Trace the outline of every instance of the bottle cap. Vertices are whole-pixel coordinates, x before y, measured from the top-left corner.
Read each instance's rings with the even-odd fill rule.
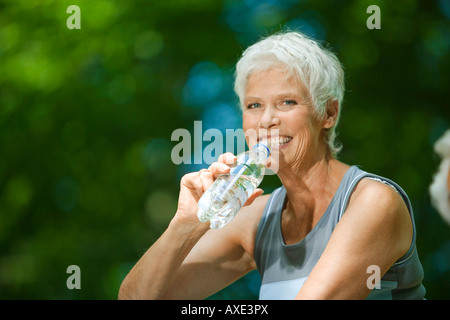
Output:
[[[265,141],[261,141],[261,142],[255,145],[254,148],[254,149],[258,147],[259,146],[263,146],[267,151],[267,157],[269,156],[271,152],[270,151],[270,150],[267,145],[267,142]]]

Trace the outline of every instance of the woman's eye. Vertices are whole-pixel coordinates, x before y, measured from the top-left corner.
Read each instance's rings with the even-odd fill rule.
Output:
[[[289,100],[284,100],[283,103],[283,105],[294,106],[292,105],[297,105],[297,102],[295,100],[291,100],[287,99]]]
[[[257,103],[250,103],[247,107],[247,109],[251,109],[260,108],[261,106],[261,104]]]

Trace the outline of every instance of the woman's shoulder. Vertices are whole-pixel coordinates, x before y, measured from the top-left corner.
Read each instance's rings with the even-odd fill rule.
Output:
[[[377,179],[367,177],[358,182],[350,198],[348,207],[365,205],[372,207],[395,208],[399,207],[406,209],[403,199],[397,190],[392,186]]]
[[[400,252],[405,253],[410,246],[413,233],[412,224],[410,214],[404,200],[397,190],[391,186],[381,181],[365,178],[357,184],[351,197],[344,217],[347,216],[347,222],[352,221],[353,228],[361,228],[369,232],[369,228],[375,234],[390,236],[397,240],[396,243]]]

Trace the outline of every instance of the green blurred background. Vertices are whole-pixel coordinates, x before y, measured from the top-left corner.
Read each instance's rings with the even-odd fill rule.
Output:
[[[142,254],[162,234],[175,211],[181,175],[206,165],[175,165],[171,160],[171,150],[179,142],[171,141],[171,133],[179,127],[193,132],[194,121],[202,120],[203,129],[238,129],[241,125],[240,115],[232,88],[234,66],[242,51],[261,37],[286,28],[300,30],[332,46],[345,67],[347,88],[341,118],[339,139],[344,147],[339,159],[350,164],[359,164],[365,170],[391,178],[404,188],[413,202],[418,233],[417,244],[424,267],[427,299],[450,299],[450,229],[431,206],[428,187],[440,161],[433,151],[433,144],[450,126],[449,83],[450,23],[450,1],[406,1],[182,0],[123,1],[89,0],[0,0],[0,299],[115,299],[122,279]],[[260,278],[257,271],[251,273],[211,299],[257,299]],[[368,30],[366,8],[374,3],[381,8],[381,30]],[[81,290],[69,290],[66,286],[68,265],[78,265],[81,270]],[[68,30],[66,8],[73,3],[81,8],[81,29]],[[280,184],[273,175],[264,180],[262,187],[269,193]]]

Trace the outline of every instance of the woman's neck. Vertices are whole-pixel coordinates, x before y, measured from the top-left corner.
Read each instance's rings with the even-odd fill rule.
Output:
[[[286,206],[287,212],[297,218],[307,215],[320,216],[322,215],[335,193],[343,177],[349,166],[340,162],[332,157],[325,157],[309,163],[304,163],[296,168],[292,166],[287,166],[279,170],[278,175],[287,192],[287,197]]]

